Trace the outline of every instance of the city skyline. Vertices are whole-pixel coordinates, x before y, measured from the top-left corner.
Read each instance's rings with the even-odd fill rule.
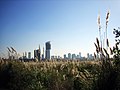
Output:
[[[99,37],[98,30],[97,20],[98,14],[100,14],[102,26],[102,30],[106,29],[105,28],[105,19],[107,11],[110,10],[110,19],[108,25],[108,37],[110,41],[110,46],[114,45],[114,40],[113,29],[116,28],[120,27],[119,23],[120,19],[119,17],[120,15],[120,10],[119,12],[120,5],[120,1],[118,0],[113,1],[111,0],[92,0],[90,1],[86,0],[82,1],[82,0],[78,1],[78,0],[74,1],[72,0],[68,1],[68,0],[63,1],[57,0],[50,0],[52,1],[45,0],[37,1],[39,0],[31,1],[25,1],[21,0],[15,1],[14,0],[10,1],[5,0],[1,0],[0,3],[0,56],[4,56],[2,54],[3,52],[6,56],[7,54],[7,47],[14,47],[18,53],[22,55],[24,51],[30,52],[32,53],[31,57],[33,57],[33,52],[39,44],[42,49],[45,45],[45,41],[51,41],[51,56],[53,55],[58,56],[62,56],[66,53],[67,53],[71,52],[76,54],[80,52],[82,53],[82,56],[87,56],[87,52],[92,54],[95,52],[95,48],[94,44],[96,37]]]

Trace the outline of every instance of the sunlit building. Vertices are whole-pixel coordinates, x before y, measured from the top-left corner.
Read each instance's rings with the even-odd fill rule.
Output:
[[[44,46],[43,49],[42,60],[44,60]]]

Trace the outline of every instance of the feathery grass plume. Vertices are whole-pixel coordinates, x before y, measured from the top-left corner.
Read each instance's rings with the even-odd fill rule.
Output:
[[[11,51],[9,47],[8,46],[7,48],[10,53]]]
[[[12,47],[11,46],[12,52],[12,53],[17,51]]]
[[[101,47],[100,46],[100,51],[103,52],[103,48]]]
[[[94,44],[96,48],[97,50],[98,48],[98,47],[95,42]]]
[[[96,60],[96,55],[94,51],[94,57]]]
[[[99,51],[100,50],[96,49],[96,52],[99,53]]]
[[[100,13],[98,16],[98,26],[100,26]]]
[[[101,27],[100,23],[101,25],[100,20],[100,13],[98,16],[98,21],[99,33],[100,41],[100,45],[102,48],[102,44],[101,31]]]
[[[110,13],[109,9],[106,16],[106,44],[107,42],[107,26],[109,19]],[[106,49],[108,49],[107,43],[106,45]]]
[[[113,51],[110,47],[110,54],[113,55]]]
[[[105,58],[105,56],[103,52],[101,52],[103,58]]]
[[[100,52],[100,46],[98,38],[96,38],[97,46],[99,47],[95,48],[98,50],[96,50],[99,54]]]
[[[103,49],[107,56],[109,56],[109,55],[106,49],[104,47]]]
[[[108,10],[106,17],[106,26],[109,20],[110,12],[110,11]]]
[[[100,47],[98,38],[96,38],[97,43],[98,47]]]
[[[109,42],[107,38],[107,43],[106,41],[108,48],[109,46]]]

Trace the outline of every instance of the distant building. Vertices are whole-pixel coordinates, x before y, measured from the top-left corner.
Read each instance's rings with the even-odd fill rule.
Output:
[[[58,55],[58,59],[61,59],[60,55],[59,57]]]
[[[72,57],[71,53],[68,53],[68,59],[72,59]]]
[[[64,55],[64,59],[67,59],[67,57],[65,53]]]
[[[81,57],[81,52],[79,52],[79,57],[81,60],[82,55]]]
[[[77,54],[76,59],[80,59],[80,56],[78,55]]]
[[[41,53],[40,46],[39,44],[39,49],[35,50],[34,51],[34,59],[38,59],[39,62],[41,59]]]
[[[46,47],[45,56],[45,58],[49,60],[50,58],[50,53],[51,45],[49,40],[47,43],[46,41],[46,45],[45,43]]]
[[[51,56],[51,59],[54,59],[54,56]]]
[[[91,60],[95,58],[94,57],[91,53],[89,56],[89,57]]]
[[[39,49],[39,53],[40,57],[39,55],[39,60],[41,60],[41,51],[40,46],[39,44],[39,48],[38,51]]]
[[[75,60],[76,59],[76,55],[74,54],[72,54],[72,60]]]
[[[87,59],[90,59],[89,53],[87,53]]]
[[[38,50],[34,50],[34,59],[36,59],[40,60],[40,55],[39,48]]]
[[[43,49],[42,60],[44,60],[44,46]]]
[[[27,59],[27,53],[25,53],[27,52],[23,53],[23,59]]]
[[[25,52],[25,58],[27,58],[27,52]]]
[[[87,53],[87,59],[90,60],[94,59],[94,56],[91,54]]]
[[[28,52],[28,59],[31,59],[31,52]]]
[[[38,59],[38,55],[37,50],[34,50],[34,59]]]

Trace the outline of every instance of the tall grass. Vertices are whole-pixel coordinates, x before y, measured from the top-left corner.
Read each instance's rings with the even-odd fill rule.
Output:
[[[88,90],[93,87],[90,85],[92,84],[93,78],[96,74],[99,68],[99,66],[97,63],[93,62],[77,62],[75,61],[71,62],[71,61],[66,62],[60,61],[62,62],[38,62],[40,63],[33,62],[29,63],[25,62],[21,62],[12,61],[8,62],[4,62],[0,63],[0,67],[2,68],[0,71],[3,75],[1,76],[0,81],[2,82],[7,78],[5,77],[9,77],[9,80],[2,84],[3,86],[9,88],[7,89],[16,90]],[[1,79],[4,78],[4,80]]]
[[[118,48],[113,48],[115,49],[110,48],[109,43],[107,36],[107,28],[109,16],[109,13],[110,15],[109,10],[106,17],[106,29],[105,31],[106,35],[105,40],[106,48],[101,46],[103,45],[101,44],[100,46],[100,42],[98,38],[96,38],[96,43],[94,43],[95,45],[97,54],[101,55],[100,56],[99,60],[101,68],[100,66],[100,70],[98,76],[95,78],[97,78],[93,84],[93,90],[118,90],[120,89],[119,84],[120,86],[120,79],[119,77],[120,73],[118,69],[115,69],[119,66],[117,66],[112,62],[116,61],[116,58],[112,59],[111,60],[110,55],[112,55],[116,56],[115,53],[116,50],[119,51]],[[109,50],[111,52],[108,52],[108,48]],[[118,58],[120,58],[119,56]],[[120,56],[120,53],[119,54]]]

